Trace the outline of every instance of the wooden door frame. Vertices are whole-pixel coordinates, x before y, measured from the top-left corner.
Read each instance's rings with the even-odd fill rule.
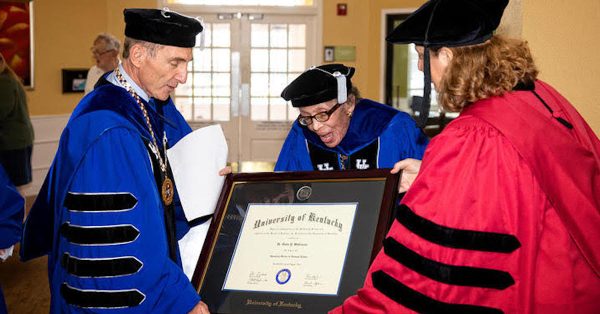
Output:
[[[391,66],[388,66],[388,57],[391,50],[391,46],[387,45],[386,38],[388,34],[391,30],[388,31],[388,16],[403,15],[409,15],[417,9],[415,8],[408,8],[404,9],[385,9],[381,11],[381,19],[380,32],[381,36],[380,43],[380,89],[379,98],[381,103],[386,103],[387,99],[386,98],[386,88],[388,84],[388,75],[391,75]]]

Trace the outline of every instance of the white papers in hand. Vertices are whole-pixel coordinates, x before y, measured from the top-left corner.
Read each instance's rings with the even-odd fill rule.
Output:
[[[191,282],[194,272],[199,259],[200,254],[212,219],[210,219],[204,223],[194,227],[178,242],[180,250],[182,265],[185,274]]]
[[[186,218],[189,221],[204,216],[213,214],[224,182],[224,177],[218,175],[218,171],[225,167],[228,151],[227,144],[220,125],[212,125],[195,131],[187,135],[167,152],[174,177],[176,186]],[[210,224],[211,218],[206,222],[192,228],[179,242],[182,264],[186,276],[191,280]]]
[[[194,131],[183,138],[174,146],[168,150],[168,157],[173,173],[177,190],[182,204],[185,215],[188,221],[207,215],[213,214],[224,182],[224,177],[218,175],[219,170],[225,168],[228,151],[226,140],[220,125],[212,125]]]

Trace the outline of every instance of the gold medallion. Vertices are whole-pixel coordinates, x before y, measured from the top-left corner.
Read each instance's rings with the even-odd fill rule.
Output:
[[[164,181],[163,179],[162,186],[162,197],[163,203],[167,206],[168,206],[172,203],[174,194],[174,190],[173,183],[170,178],[166,177]]]

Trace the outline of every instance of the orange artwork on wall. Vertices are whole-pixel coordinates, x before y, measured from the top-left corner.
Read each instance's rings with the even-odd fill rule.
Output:
[[[24,86],[33,87],[33,82],[32,42],[32,27],[31,2],[23,0],[20,1],[16,0],[10,1],[0,0],[0,50],[8,64],[18,76],[22,78]]]

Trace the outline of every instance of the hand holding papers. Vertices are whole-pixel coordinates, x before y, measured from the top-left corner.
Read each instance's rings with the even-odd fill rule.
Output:
[[[227,144],[220,125],[212,125],[194,131],[186,136],[168,151],[168,156],[185,215],[188,221],[207,215],[213,214],[225,178],[218,175],[219,170],[225,168],[228,151]]]
[[[224,182],[224,177],[218,175],[220,169],[225,168],[228,151],[227,144],[220,125],[214,125],[196,130],[183,138],[167,152],[177,189],[187,221],[213,214]],[[189,278],[191,278],[200,253],[210,221],[193,228],[179,243],[184,271]]]

